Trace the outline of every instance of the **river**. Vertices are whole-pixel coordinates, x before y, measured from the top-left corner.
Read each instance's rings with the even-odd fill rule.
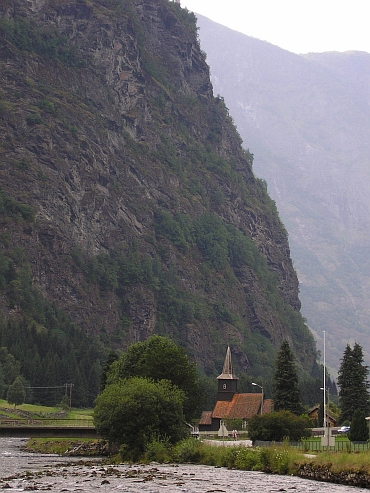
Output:
[[[37,491],[93,493],[98,490],[102,493],[110,493],[113,489],[120,493],[263,493],[277,492],[306,493],[316,492],[325,493],[354,493],[369,492],[365,489],[306,480],[290,476],[279,476],[255,472],[232,470],[208,466],[188,465],[163,465],[157,464],[108,466],[90,458],[83,461],[75,458],[52,455],[34,454],[23,452],[20,447],[27,442],[23,438],[0,438],[0,489],[13,492],[20,491]]]

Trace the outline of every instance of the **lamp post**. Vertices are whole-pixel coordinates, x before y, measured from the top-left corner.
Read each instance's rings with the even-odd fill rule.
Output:
[[[252,382],[253,387],[254,386],[258,386],[261,390],[261,408],[260,413],[262,416],[263,412],[263,401],[264,397],[263,388],[262,386],[256,383]]]
[[[370,416],[365,418],[368,422],[369,428],[369,438],[370,436]]]

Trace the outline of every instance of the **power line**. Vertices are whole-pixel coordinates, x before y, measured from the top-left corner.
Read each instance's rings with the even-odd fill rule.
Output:
[[[66,386],[67,385],[72,385],[70,384],[66,384],[62,386],[38,386],[40,387],[34,386],[28,386],[24,388],[26,389],[54,389],[63,388],[63,390]]]

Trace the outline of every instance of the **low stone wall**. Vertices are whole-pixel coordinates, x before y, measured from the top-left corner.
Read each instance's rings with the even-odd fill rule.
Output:
[[[352,470],[335,472],[331,470],[332,464],[330,463],[322,465],[319,465],[312,462],[300,464],[298,471],[296,475],[302,478],[334,483],[365,488],[370,488],[370,476],[367,472],[359,470]]]
[[[233,447],[237,446],[252,447],[253,443],[251,440],[223,440],[225,441],[219,440],[208,440],[204,439],[206,440],[202,440],[202,443],[212,446],[218,446]]]

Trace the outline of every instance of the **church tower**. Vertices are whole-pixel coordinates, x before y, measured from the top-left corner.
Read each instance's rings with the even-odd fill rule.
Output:
[[[228,346],[224,363],[222,374],[217,377],[218,381],[218,392],[217,401],[231,401],[234,395],[237,391],[237,384],[238,378],[234,375],[233,370],[232,364],[230,347]]]

